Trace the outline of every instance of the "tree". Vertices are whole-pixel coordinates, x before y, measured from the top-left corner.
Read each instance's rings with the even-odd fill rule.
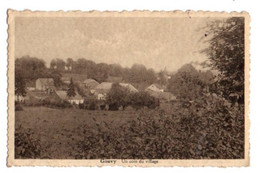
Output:
[[[56,59],[52,59],[52,61],[50,63],[50,67],[53,71],[54,70],[57,68],[57,63]]]
[[[76,90],[77,90],[78,94],[84,97],[90,92],[86,89],[84,87],[81,82],[77,81],[76,81],[74,85]]]
[[[20,74],[22,78],[25,79],[31,80],[43,77],[46,77],[48,74],[47,67],[46,69],[45,63],[43,60],[33,57],[28,56],[24,56],[15,60],[15,70],[16,72],[19,71],[19,76]]]
[[[130,81],[128,82],[137,83],[142,83],[151,84],[155,82],[156,80],[156,78],[155,73],[153,69],[148,69],[147,71],[147,69],[144,65],[140,64],[133,64],[133,65],[130,70],[128,80]]]
[[[72,97],[76,96],[75,88],[72,78],[71,78],[69,86],[67,91],[67,95],[68,97]]]
[[[73,66],[74,62],[72,58],[68,58],[66,62],[66,64],[67,70],[71,72],[72,70],[73,72]]]
[[[158,74],[158,83],[161,85],[166,85],[167,83],[167,76],[165,75],[167,75],[165,70],[163,71],[162,69]]]
[[[110,109],[114,110],[118,110],[120,106],[126,107],[129,103],[129,95],[130,93],[127,88],[125,88],[121,86],[117,83],[114,83],[112,86],[112,87],[107,96],[107,104],[108,104]]]
[[[57,88],[61,86],[62,84],[61,77],[63,76],[59,73],[61,72],[59,72],[55,70],[56,71],[52,71],[50,75],[51,78],[53,78],[55,87],[57,87]]]
[[[50,68],[54,70],[54,69],[60,72],[66,71],[65,70],[65,66],[66,64],[64,60],[60,59],[56,58],[58,59],[53,59],[50,64]]]
[[[16,73],[15,76],[15,94],[18,98],[18,101],[20,101],[20,96],[22,96],[22,97],[26,96],[26,84],[23,78],[22,76],[21,78],[21,75]]]
[[[138,91],[140,92],[132,93],[130,96],[130,100],[129,98],[130,102],[129,100],[131,106],[137,109],[145,107],[145,106],[151,109],[153,109],[159,106],[160,104],[159,99],[156,99],[156,98],[152,96],[148,93],[144,91]]]
[[[66,64],[64,60],[60,59],[56,59],[57,70],[60,72],[66,71],[65,70],[65,64]]]
[[[244,103],[244,18],[237,17],[233,17],[228,19],[224,21],[216,21],[209,24],[208,31],[208,35],[210,39],[207,40],[209,47],[202,52],[206,53],[210,60],[211,66],[220,72],[218,79],[216,83],[216,93],[225,98],[232,101],[236,95],[235,102]]]
[[[208,81],[206,77],[206,72],[199,72],[190,64],[186,64],[180,68],[176,74],[175,74],[169,79],[167,89],[171,92],[177,97],[181,99],[188,100],[193,100],[201,96],[201,95],[207,85],[208,87],[211,82],[209,77]]]

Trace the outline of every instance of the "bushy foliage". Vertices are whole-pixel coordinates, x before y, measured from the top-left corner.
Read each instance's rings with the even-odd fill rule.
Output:
[[[110,109],[113,110],[118,110],[120,106],[124,108],[128,106],[131,106],[137,109],[141,108],[146,107],[153,109],[159,106],[159,100],[154,97],[150,95],[146,92],[142,91],[138,92],[131,92],[127,89],[123,87],[118,84],[113,84],[113,85],[109,93],[108,94],[106,103],[108,104]]]
[[[111,89],[107,95],[106,99],[106,103],[109,105],[109,109],[112,110],[118,110],[120,106],[125,107],[128,105],[129,105],[129,97],[131,93],[130,92],[128,89],[121,86],[117,83],[114,83]]]
[[[26,91],[26,84],[24,78],[17,72],[16,71],[15,78],[15,94],[18,98],[19,100],[21,96],[22,97],[26,96],[27,92]]]
[[[159,106],[159,100],[154,97],[150,95],[147,92],[141,91],[140,92],[132,93],[129,98],[130,99],[129,101],[129,105],[130,105],[135,108],[138,109],[145,107],[147,107],[153,109]]]
[[[68,87],[67,94],[68,97],[74,97],[76,95],[75,86],[73,81],[71,77],[70,82],[70,83]]]
[[[205,91],[207,87],[210,87],[210,85],[213,79],[213,75],[212,73],[208,71],[204,72],[200,72],[194,68],[191,64],[186,64],[179,69],[176,74],[173,75],[169,81],[167,86],[168,90],[174,94],[177,98],[187,100],[193,100],[201,96]]]
[[[40,158],[44,151],[42,149],[39,141],[38,136],[34,136],[34,132],[30,129],[26,129],[21,126],[20,126],[15,129],[15,158],[18,159],[33,159]]]
[[[32,102],[28,101],[24,103],[22,103],[23,105],[28,106],[44,106],[52,108],[71,108],[72,106],[69,102],[65,101],[57,101],[46,99],[42,100],[40,100]]]
[[[81,104],[79,104],[79,108],[81,109],[94,110],[98,110],[99,108],[100,103],[97,99],[93,98],[85,98],[83,103]]]
[[[244,120],[243,111],[236,107],[230,107],[228,103],[221,99],[211,95],[195,101],[186,108],[182,108],[182,111],[174,112],[170,115],[166,115],[163,111],[159,113],[156,111],[151,112],[144,111],[140,111],[140,115],[134,120],[118,127],[105,123],[99,122],[94,119],[96,126],[95,128],[89,128],[87,124],[81,127],[83,138],[74,149],[76,153],[75,157],[79,159],[98,159],[102,158],[127,159],[200,159],[236,159],[244,157],[244,129],[243,122]]]
[[[43,60],[33,57],[28,56],[24,56],[15,60],[15,73],[20,75],[22,78],[27,79],[34,80],[38,78],[45,77],[47,73],[47,69]]]
[[[15,102],[15,111],[22,111],[23,109],[23,107],[22,107],[20,102]]]
[[[206,49],[204,51],[210,59],[211,65],[212,67],[220,72],[216,85],[217,88],[215,92],[225,98],[234,102],[239,102],[240,104],[244,104],[244,61],[245,57],[244,37],[244,18],[234,17],[228,19],[224,21],[215,21],[210,23],[208,29],[208,33],[209,39],[205,38],[210,46]],[[234,96],[236,97],[234,101]]]

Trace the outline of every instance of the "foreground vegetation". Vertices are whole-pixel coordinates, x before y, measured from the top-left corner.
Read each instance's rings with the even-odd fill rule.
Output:
[[[98,159],[103,158],[132,159],[187,159],[191,158],[196,159],[206,158],[217,159],[236,159],[243,158],[244,154],[244,117],[243,110],[235,106],[231,106],[226,102],[214,96],[207,96],[207,99],[203,98],[191,103],[181,102],[177,102],[172,105],[163,105],[166,107],[153,110],[145,109],[138,110],[112,111],[92,111],[69,108],[64,110],[41,107],[39,108],[25,107],[23,111],[16,112],[16,134],[15,139],[16,145],[15,149],[16,158],[38,158],[61,159],[71,158],[82,159]],[[20,134],[25,134],[26,138]]]

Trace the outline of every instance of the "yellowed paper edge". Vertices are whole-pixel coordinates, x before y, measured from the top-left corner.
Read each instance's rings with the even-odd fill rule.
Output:
[[[28,10],[22,11],[8,10],[8,151],[7,166],[52,166],[56,167],[58,166],[62,167],[79,166],[117,166],[132,167],[136,166],[141,167],[171,167],[175,166],[188,167],[196,166],[233,167],[249,166],[250,161],[249,154],[249,129],[250,125],[249,116],[249,83],[250,59],[249,46],[250,42],[249,38],[250,32],[250,15],[246,12],[230,12],[232,13],[222,12],[186,11],[187,12],[179,11],[137,11],[107,12],[92,11],[90,12],[73,11],[63,12],[65,11],[50,12],[32,11]],[[129,163],[134,160],[127,160],[127,163],[123,163],[123,160],[119,160],[111,159],[116,161],[116,164],[106,163],[102,163],[101,160],[70,160],[40,159],[14,159],[14,137],[15,119],[14,102],[15,98],[14,89],[14,72],[15,50],[15,17],[190,17],[245,17],[245,92],[245,155],[244,159],[212,159],[208,160],[204,159],[200,160],[195,160],[191,159],[187,160],[161,160],[156,159],[157,164],[151,163],[140,163],[138,159],[136,163]]]

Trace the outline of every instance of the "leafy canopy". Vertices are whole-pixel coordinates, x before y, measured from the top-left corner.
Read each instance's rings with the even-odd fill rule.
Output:
[[[217,21],[210,23],[208,29],[208,33],[209,39],[206,41],[209,43],[209,47],[203,51],[207,54],[210,60],[211,66],[220,72],[216,85],[216,89],[217,88],[216,92],[220,95],[227,99],[231,100],[235,95],[235,101],[238,101],[239,103],[243,103],[244,95],[244,33],[244,18],[235,17],[227,19],[226,21]]]

